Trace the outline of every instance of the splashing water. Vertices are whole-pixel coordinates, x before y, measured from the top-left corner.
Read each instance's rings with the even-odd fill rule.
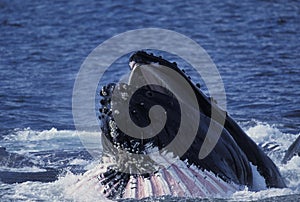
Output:
[[[99,161],[91,158],[87,153],[81,153],[85,150],[80,141],[79,136],[87,133],[68,130],[58,130],[54,128],[42,131],[35,131],[27,128],[23,130],[16,130],[1,140],[1,144],[7,147],[11,153],[17,153],[24,156],[24,164],[31,165],[26,167],[20,167],[12,165],[16,172],[38,172],[42,170],[46,163],[56,169],[60,169],[60,176],[56,181],[44,183],[40,182],[25,182],[17,184],[6,184],[0,182],[1,190],[0,195],[2,199],[11,200],[24,200],[69,201],[86,201],[107,200],[94,187],[87,187],[79,192],[73,193],[74,186],[79,180],[83,180],[83,173],[88,170],[93,170],[99,163]],[[269,153],[269,155],[278,167],[284,178],[289,188],[281,189],[267,189],[257,192],[249,191],[246,187],[244,190],[236,192],[230,196],[220,199],[231,201],[263,200],[269,198],[280,201],[284,196],[298,199],[300,192],[300,157],[296,156],[291,159],[287,164],[282,164],[281,161],[286,150],[291,143],[296,139],[297,135],[282,133],[275,125],[271,125],[257,121],[252,121],[251,124],[247,122],[241,124],[249,136],[254,139],[257,144],[262,144],[267,142],[279,145],[277,149]],[[165,201],[184,200],[184,198],[179,198],[169,196],[156,199]],[[1,166],[1,172],[12,168],[8,166]],[[90,137],[95,139],[99,138],[99,134],[90,134]],[[63,150],[56,150],[59,148],[63,148]],[[214,200],[220,200],[219,197]],[[155,201],[155,198],[150,199]]]

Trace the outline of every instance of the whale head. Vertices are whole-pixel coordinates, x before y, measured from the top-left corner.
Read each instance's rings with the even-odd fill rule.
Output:
[[[219,108],[213,100],[205,95],[176,64],[139,50],[130,57],[129,62],[131,73],[127,83],[110,83],[102,88],[100,94],[102,96],[100,114],[103,150],[103,156],[106,162],[110,163],[105,172],[100,175],[99,179],[101,183],[107,187],[104,191],[111,198],[122,198],[126,197],[140,198],[147,196],[174,195],[182,196],[179,194],[189,190],[190,196],[207,196],[215,191],[219,193],[239,189],[239,186],[254,187],[252,165],[258,166],[258,171],[266,180],[266,185],[272,187],[284,187],[285,185],[275,165],[238,126],[226,112]],[[208,145],[211,149],[204,158],[199,158],[200,149]],[[198,179],[196,187],[198,191],[194,193],[189,186],[194,181],[188,181],[194,178]],[[145,188],[147,183],[152,183],[152,191],[140,191]],[[175,188],[174,181],[186,186]],[[217,115],[215,117],[211,116],[213,109]],[[215,133],[220,132],[220,136],[216,139]],[[225,123],[220,122],[223,117]],[[203,186],[207,184],[210,188]]]

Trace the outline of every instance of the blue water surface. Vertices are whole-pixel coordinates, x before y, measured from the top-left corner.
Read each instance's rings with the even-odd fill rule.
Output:
[[[300,41],[300,1],[294,0],[268,0],[236,1],[232,0],[226,1],[213,0],[209,1],[173,1],[169,0],[163,1],[138,0],[132,1],[96,1],[78,0],[68,1],[58,0],[32,1],[0,0],[0,137],[3,138],[15,131],[27,128],[38,131],[49,130],[54,127],[59,130],[75,130],[72,114],[72,96],[73,86],[78,72],[82,63],[89,53],[101,43],[113,36],[129,30],[152,27],[168,29],[184,34],[199,43],[208,53],[215,63],[224,82],[227,98],[227,109],[236,121],[251,124],[255,120],[274,125],[283,132],[293,134],[299,134],[300,122]],[[118,76],[117,72],[109,75],[106,79],[113,80]],[[68,153],[63,153],[58,159],[68,158]],[[7,149],[14,150],[14,143]],[[129,67],[124,63],[124,69]]]
[[[36,129],[44,129],[54,127],[61,129],[73,129],[71,106],[72,90],[75,78],[81,64],[90,51],[102,42],[115,35],[132,29],[154,27],[169,29],[186,35],[200,44],[209,54],[218,67],[224,82],[227,95],[229,112],[238,120],[248,120],[255,119],[281,125],[281,129],[295,133],[299,133],[299,97],[300,87],[299,30],[300,26],[299,19],[299,1],[229,1],[225,3],[221,1],[212,1],[208,2],[196,1],[182,2],[178,1],[87,1],[77,0],[71,1],[0,1],[0,34],[1,71],[0,78],[1,86],[0,93],[1,101],[0,110],[1,134],[11,129],[29,127]]]

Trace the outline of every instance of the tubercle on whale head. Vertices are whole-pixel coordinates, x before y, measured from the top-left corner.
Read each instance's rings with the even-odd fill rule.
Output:
[[[177,71],[180,71],[178,67],[176,62],[174,62],[172,63],[164,59],[160,56],[154,56],[152,53],[148,54],[147,52],[143,51],[138,51],[136,52],[130,56],[129,61],[130,69],[134,69],[133,68],[137,63],[140,64],[144,64],[157,63],[173,69]],[[183,71],[182,71],[183,73],[185,72]]]
[[[177,64],[176,62],[171,62],[165,59],[161,56],[156,56],[152,53],[148,53],[142,50],[140,51],[135,52],[130,56],[129,61],[129,66],[131,71],[132,71],[137,67],[141,66],[142,65],[150,65],[153,67],[158,66],[162,66],[165,68],[169,68],[173,70],[178,73],[178,75],[186,81],[193,90],[195,94],[200,95],[200,99],[202,99],[197,101],[200,102],[205,102],[203,103],[198,103],[200,104],[207,108],[207,115],[211,115],[211,104],[217,104],[216,100],[215,100],[211,97],[206,96],[200,89],[201,87],[200,83],[194,83],[191,78],[186,72],[184,69],[180,69]],[[217,105],[217,110],[221,109]],[[198,95],[197,98],[198,100]]]
[[[211,104],[216,104],[217,104],[217,100],[213,99],[213,97],[209,97],[204,94],[200,89],[201,87],[200,83],[193,83],[192,79],[191,78],[186,72],[184,69],[180,69],[177,64],[176,62],[170,62],[162,57],[160,56],[156,56],[152,53],[148,53],[142,50],[134,53],[130,56],[129,60],[129,64],[130,70],[132,70],[140,65],[147,64],[156,63],[165,67],[174,70],[187,81],[192,89],[199,95],[201,100],[198,100],[198,102],[203,102],[198,104],[205,106],[203,107],[206,108],[206,115],[210,115],[211,113]],[[219,108],[220,107],[216,105],[217,109],[217,110],[221,110],[223,113],[223,110]]]

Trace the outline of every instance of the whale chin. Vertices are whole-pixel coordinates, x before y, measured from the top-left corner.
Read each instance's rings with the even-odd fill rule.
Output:
[[[85,173],[83,179],[76,185],[80,188],[84,183],[93,186],[109,199],[154,197],[167,195],[183,197],[215,197],[219,196],[226,197],[246,186],[253,190],[257,189],[255,180],[258,174],[264,184],[259,187],[286,187],[284,182],[276,166],[266,154],[254,143],[228,114],[217,106],[213,99],[208,97],[178,68],[176,64],[142,51],[132,54],[129,61],[131,72],[129,82],[121,84],[109,84],[103,87],[100,93],[102,97],[100,113],[101,128],[102,132],[101,137],[103,149],[102,163],[95,168]],[[195,135],[191,141],[189,137],[181,139],[182,143],[189,142],[190,146],[183,153],[180,142],[172,147],[168,147],[176,137],[181,125],[182,117],[186,117],[187,126],[185,132],[189,134],[194,126],[197,126]],[[203,145],[210,125],[214,126],[213,131],[220,131],[220,136],[210,153],[204,158],[199,158],[200,149]],[[147,128],[152,123],[156,121],[159,127],[149,129],[138,136],[126,133],[117,120],[121,120],[125,126],[132,122],[140,128]],[[189,86],[196,98],[197,107],[191,101],[191,93],[186,92],[182,85],[165,71],[169,69],[174,71],[183,78],[185,84]],[[165,115],[161,114],[158,119],[151,117],[151,108],[158,105],[164,109]],[[145,85],[139,88],[135,88],[136,81],[135,77],[146,81],[150,85]],[[222,124],[219,119],[211,116],[211,112],[215,110],[217,117],[225,118]],[[120,112],[125,103],[129,105],[125,114]],[[179,97],[166,87],[181,92]],[[154,85],[153,80],[161,82],[162,86]],[[213,142],[215,136],[210,136],[208,142]],[[158,129],[161,125],[160,121],[165,123],[162,129]],[[136,73],[141,70],[145,70],[141,75]],[[180,110],[182,106],[182,102],[186,110]],[[133,91],[132,97],[127,97]],[[142,155],[141,159],[134,158]],[[193,117],[199,116],[199,120]],[[152,131],[157,129],[158,133]]]

